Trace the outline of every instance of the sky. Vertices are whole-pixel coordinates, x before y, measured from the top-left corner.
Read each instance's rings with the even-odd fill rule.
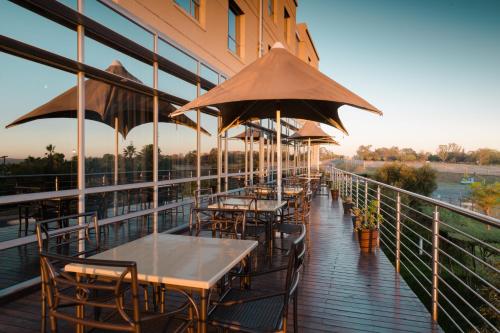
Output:
[[[333,79],[364,98],[385,113],[382,117],[355,108],[343,107],[340,112],[340,116],[349,133],[345,138],[339,131],[324,127],[341,141],[341,146],[332,149],[340,154],[353,155],[359,145],[372,145],[376,147],[398,146],[434,152],[439,144],[454,142],[464,147],[466,151],[485,147],[500,149],[500,49],[500,0],[459,1],[439,0],[426,1],[422,0],[301,0],[298,7],[297,22],[306,22],[320,57],[320,70]]]
[[[342,144],[333,151],[352,156],[359,145],[412,147],[416,150],[435,151],[438,145],[455,142],[469,150],[485,147],[500,149],[500,109],[496,102],[500,101],[500,0],[455,1],[443,0],[342,0],[299,0],[297,21],[307,23],[320,57],[320,70],[367,100],[384,112],[382,117],[352,108],[342,107],[340,116],[351,135],[345,136],[333,129],[328,129]],[[44,156],[46,144],[54,144],[58,152],[70,156],[77,146],[76,119],[40,120],[6,129],[7,124],[77,84],[74,75],[0,52],[0,156],[7,155],[11,158],[24,158],[28,155]],[[76,58],[76,33],[7,1],[0,1],[0,33],[72,59]],[[85,62],[95,67],[105,69],[116,59],[147,86],[152,84],[152,68],[86,37],[85,44]],[[93,0],[85,2],[87,15],[150,49],[153,36]],[[164,152],[184,152],[195,149],[195,132],[182,126],[160,124],[160,149]],[[92,121],[86,121],[86,156],[97,156],[114,151],[114,133],[111,127]],[[196,87],[161,72],[158,79],[160,89],[190,100],[195,97]],[[120,150],[132,142],[138,147],[152,143],[151,123],[134,129],[126,139],[120,137]],[[165,43],[160,42],[159,53],[193,71],[193,63],[179,55]],[[202,150],[206,152],[216,146],[216,136],[202,138]],[[215,132],[216,122],[204,120],[202,125],[211,132]],[[74,6],[75,0],[63,0],[66,4]],[[238,143],[231,142],[235,149],[242,149]],[[237,134],[241,129],[234,129],[230,135]]]

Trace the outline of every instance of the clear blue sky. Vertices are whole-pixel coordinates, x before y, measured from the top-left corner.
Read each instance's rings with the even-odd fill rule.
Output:
[[[470,150],[485,147],[500,149],[500,0],[459,1],[441,0],[411,0],[376,1],[362,0],[304,0],[299,2],[297,21],[307,23],[320,57],[320,70],[335,80],[363,97],[383,111],[385,116],[380,117],[352,108],[343,108],[340,115],[350,134],[333,150],[348,155],[354,154],[359,145],[412,147],[417,150],[435,151],[438,145],[455,142]],[[339,131],[331,130],[337,137],[343,138]]]

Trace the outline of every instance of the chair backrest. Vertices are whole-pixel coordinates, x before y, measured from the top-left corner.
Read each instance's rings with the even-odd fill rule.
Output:
[[[285,296],[285,304],[287,304],[290,297],[292,297],[296,290],[297,289],[300,277],[300,272],[302,268],[306,252],[306,244],[305,240],[306,236],[306,228],[304,224],[300,225],[301,229],[299,236],[293,240],[291,247],[288,254],[288,263],[285,284],[286,295]]]
[[[202,188],[194,191],[195,208],[202,208],[206,207],[210,204],[213,203],[213,193],[211,188]]]
[[[232,199],[236,200],[240,200],[244,203],[237,206],[240,206],[242,210],[243,209],[251,211],[256,211],[257,207],[257,198],[253,195],[247,195],[243,196],[239,195],[218,195],[217,198],[217,203],[219,208],[224,209],[225,207],[232,206],[234,206],[228,203]]]
[[[36,231],[38,248],[39,252],[43,251],[47,253],[68,255],[69,256],[85,256],[100,250],[100,236],[98,220],[95,212],[79,214],[65,216],[36,222]],[[91,229],[94,229],[94,237],[90,237]],[[83,220],[84,224],[79,224],[79,220]],[[71,224],[72,220],[75,223]]]
[[[140,332],[140,316],[138,292],[137,271],[136,263],[131,261],[119,261],[88,259],[50,254],[44,252],[40,252],[43,287],[49,310],[48,314],[52,331],[57,331],[57,321],[62,320],[74,324],[78,324],[86,328],[94,328],[108,330],[136,332]],[[92,276],[78,275],[64,271],[64,267],[69,264],[84,265],[90,265],[95,268],[106,267],[113,267],[122,272],[119,277],[112,279],[100,278],[94,274]],[[110,309],[117,312],[117,320],[112,322],[100,321],[83,316],[83,308]],[[124,309],[125,304],[131,304],[131,314],[126,313]],[[130,288],[130,300],[124,298],[124,292]]]
[[[195,208],[191,210],[189,222],[190,235],[200,236],[199,235],[203,228],[208,229],[212,231],[212,236],[216,237],[218,232],[221,239],[224,233],[230,232],[237,237],[239,233],[241,239],[245,239],[246,233],[246,211],[242,210],[225,208]]]

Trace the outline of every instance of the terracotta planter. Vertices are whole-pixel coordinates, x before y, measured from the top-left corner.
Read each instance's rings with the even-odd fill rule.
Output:
[[[359,230],[358,233],[358,238],[359,244],[361,251],[366,252],[371,252],[377,247],[378,241],[378,234],[379,234],[378,230]]]
[[[331,189],[331,196],[333,201],[334,201],[338,200],[339,196],[339,190],[337,189]]]
[[[353,206],[353,203],[351,202],[343,202],[343,206],[344,214],[350,214],[351,210]]]

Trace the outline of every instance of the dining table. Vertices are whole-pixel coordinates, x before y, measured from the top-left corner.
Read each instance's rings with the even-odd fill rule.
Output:
[[[152,283],[174,288],[178,288],[191,292],[199,292],[199,309],[198,332],[206,333],[209,302],[208,298],[210,289],[234,267],[248,256],[258,245],[257,241],[249,240],[225,239],[155,233],[89,257],[91,259],[123,261],[133,261],[137,263],[138,282],[143,283]],[[94,267],[90,265],[76,264],[69,264],[64,267],[65,271],[86,275],[96,275],[111,278],[119,278],[123,269],[111,267]]]
[[[273,222],[275,222],[277,217],[282,213],[283,208],[285,208],[287,204],[287,200],[263,199],[257,199],[244,196],[228,196],[222,197],[216,202],[207,207],[212,209],[217,208],[230,209],[248,211],[253,211],[258,214],[263,214],[271,217],[264,219],[265,225],[265,237],[269,252],[272,253],[272,242]]]

